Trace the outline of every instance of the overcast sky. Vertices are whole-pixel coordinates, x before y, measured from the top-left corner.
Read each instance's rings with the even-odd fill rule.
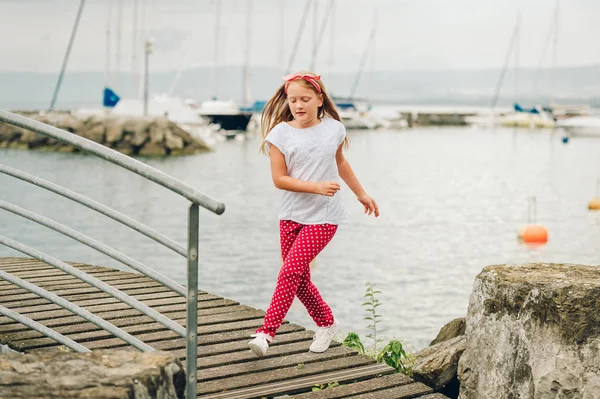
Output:
[[[331,54],[333,71],[356,71],[373,25],[373,9],[377,8],[377,29],[375,39],[373,65],[374,70],[501,67],[519,11],[522,19],[519,64],[523,67],[538,67],[554,11],[556,0],[337,0],[334,17],[323,36],[315,68],[317,72],[328,70]],[[175,70],[182,67],[211,66],[214,61],[216,0],[123,0],[120,61],[117,61],[117,17],[119,0],[87,0],[69,63],[68,71],[103,71],[105,62],[107,14],[112,2],[112,21],[111,68],[129,72],[133,64],[134,4],[138,4],[139,15],[144,8],[148,13],[147,23],[156,42],[150,65],[153,70]],[[0,0],[0,71],[56,72],[60,69],[80,0]],[[221,29],[218,59],[220,65],[242,64],[244,57],[247,5],[252,3],[250,62],[253,66],[279,66],[289,60],[306,0],[221,0]],[[600,46],[596,40],[600,35],[600,0],[561,0],[557,63],[561,66],[600,64]],[[293,69],[304,69],[309,66],[314,38],[314,13],[310,11]],[[324,15],[330,0],[315,0],[319,22]],[[548,48],[543,65],[550,66],[552,48]],[[142,35],[138,33],[138,54],[142,47]],[[280,21],[282,3],[285,17]],[[143,28],[140,20],[137,31]]]

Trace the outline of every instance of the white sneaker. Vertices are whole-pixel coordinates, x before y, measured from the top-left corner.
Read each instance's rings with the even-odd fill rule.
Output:
[[[258,357],[264,357],[267,353],[268,348],[270,343],[272,339],[269,335],[262,333],[258,333],[256,334],[252,334],[251,337],[256,337],[248,343],[248,345],[254,354]]]
[[[309,351],[317,353],[321,353],[326,351],[329,347],[336,334],[339,332],[339,326],[335,323],[329,327],[319,327],[313,339],[313,343],[309,346]]]

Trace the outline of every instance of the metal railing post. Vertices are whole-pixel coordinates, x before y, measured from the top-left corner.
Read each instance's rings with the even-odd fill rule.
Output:
[[[187,334],[186,349],[186,368],[187,372],[186,393],[187,399],[197,398],[197,340],[198,324],[197,320],[198,316],[197,300],[198,288],[198,258],[199,236],[199,208],[197,204],[192,203],[189,208],[188,225],[188,259],[187,282],[188,295],[187,296],[186,329]]]

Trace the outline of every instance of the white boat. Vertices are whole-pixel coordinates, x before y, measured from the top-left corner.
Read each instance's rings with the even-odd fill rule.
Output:
[[[338,110],[338,113],[345,127],[350,130],[357,129],[376,129],[380,127],[387,127],[387,124],[385,120],[370,113],[370,106],[366,101],[347,99],[334,98],[335,104]]]
[[[569,135],[583,137],[593,137],[600,138],[600,116],[578,116],[580,117],[575,117],[563,119],[556,122],[556,126],[564,129]]]
[[[203,101],[197,111],[201,115],[207,118],[212,123],[220,125],[221,128],[226,131],[231,131],[234,136],[236,131],[246,131],[249,122],[252,116],[252,112],[245,112],[241,111],[238,105],[233,101],[215,100]]]
[[[510,113],[508,113],[500,118],[500,123],[502,126],[513,127],[538,128],[552,128],[555,126],[555,122],[552,112],[540,106],[527,110],[522,108],[517,104],[514,105],[515,111]]]

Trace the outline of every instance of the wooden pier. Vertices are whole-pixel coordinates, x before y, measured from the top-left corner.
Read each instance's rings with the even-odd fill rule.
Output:
[[[307,352],[314,333],[298,325],[284,322],[266,357],[257,359],[247,346],[251,333],[262,324],[264,312],[206,292],[198,292],[198,398],[240,398],[287,397],[315,399],[332,398],[399,398],[442,399],[446,397],[394,370],[335,342],[327,352],[320,354]],[[145,342],[158,350],[169,351],[185,363],[185,339],[116,299],[66,273],[35,259],[25,258],[0,258],[0,269],[37,285],[85,308]],[[92,350],[102,349],[137,350],[95,325],[40,297],[5,281],[0,281],[0,304],[57,331]],[[186,307],[184,298],[143,275],[79,263],[70,264],[128,294],[185,326]],[[0,317],[0,343],[17,351],[31,353],[66,349],[57,342],[6,317]],[[339,386],[312,392],[312,387],[337,382]]]

